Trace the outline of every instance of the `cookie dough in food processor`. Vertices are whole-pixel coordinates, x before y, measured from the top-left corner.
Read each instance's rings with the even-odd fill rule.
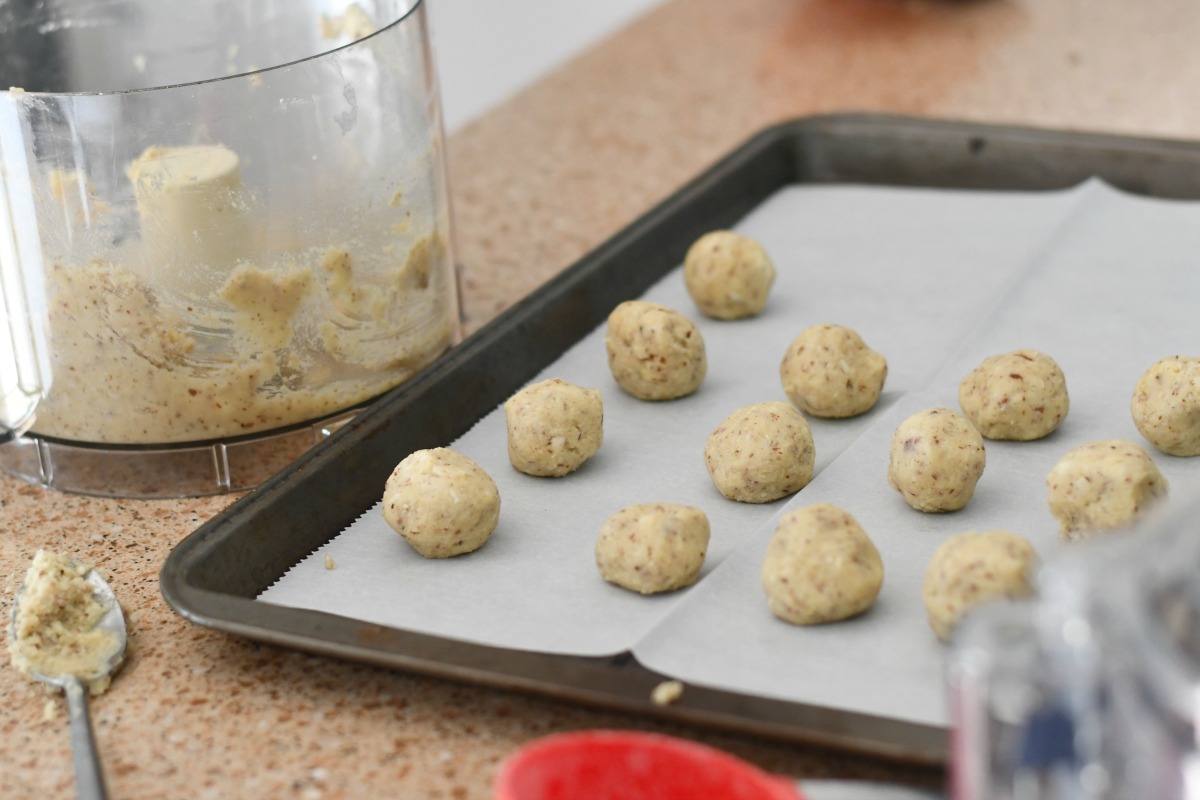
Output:
[[[0,111],[12,136],[0,153],[0,240],[14,244],[0,279],[12,325],[10,348],[19,392],[5,394],[0,424],[13,438],[0,452],[0,469],[50,488],[114,497],[175,497],[241,491],[260,484],[367,404],[418,373],[459,339],[460,321],[438,88],[430,57],[426,4],[296,2],[240,5],[233,19],[202,4],[133,2],[130,14],[102,13],[101,3],[21,3],[11,15],[19,33],[1,56]]]
[[[33,432],[63,440],[110,444],[150,444],[203,441],[270,430],[325,416],[376,397],[418,371],[451,344],[457,331],[456,291],[444,263],[448,255],[437,234],[414,238],[381,228],[377,238],[263,254],[261,228],[270,223],[255,212],[252,191],[243,185],[237,156],[226,147],[147,148],[126,171],[134,187],[141,238],[81,264],[55,258],[47,268],[53,385],[38,410]]]
[[[884,357],[867,346],[856,331],[840,325],[822,324],[805,329],[790,345],[780,365],[780,376],[783,387],[789,398],[803,411],[817,417],[828,418],[843,418],[859,415],[871,409],[877,402],[887,375],[887,363]]]
[[[732,413],[709,435],[704,452],[705,464],[713,483],[723,496],[731,500],[750,503],[764,503],[773,501],[799,491],[812,479],[815,460],[815,447],[808,422],[793,405],[779,401],[771,401],[741,408]]]
[[[1024,538],[1006,531],[977,532],[971,531],[950,537],[940,545],[928,566],[922,585],[922,596],[930,626],[939,640],[948,641],[960,619],[973,608],[993,600],[1026,598],[1034,593],[1033,579],[1038,557],[1031,544]]]
[[[683,269],[686,288],[699,310],[707,316],[719,319],[732,320],[758,315],[763,309],[776,275],[776,269],[763,247],[755,240],[731,231],[723,230],[708,233],[698,239],[689,249],[685,258]]]
[[[1083,539],[1098,531],[1105,531],[1130,525],[1142,513],[1168,494],[1168,483],[1146,451],[1135,443],[1122,440],[1105,440],[1085,444],[1070,450],[1059,460],[1046,478],[1049,508],[1054,517],[1060,521],[1062,538],[1069,540]]]
[[[1200,358],[1177,355],[1165,358],[1155,363],[1144,373],[1136,384],[1131,402],[1131,411],[1134,423],[1141,434],[1160,451],[1170,455],[1187,457],[1200,455]]]
[[[987,358],[962,380],[959,387],[958,400],[964,414],[986,439],[1028,441],[1041,438],[1053,432],[1066,417],[1069,409],[1069,399],[1064,374],[1053,358],[1036,350],[1025,349]]]
[[[604,522],[595,546],[596,563],[602,577],[608,582],[642,594],[652,594],[676,590],[689,586],[695,582],[703,565],[710,536],[710,528],[707,516],[701,509],[683,505],[653,503],[634,505],[621,509]]]
[[[899,492],[910,506],[922,512],[948,512],[962,509],[972,497],[977,483],[985,468],[986,456],[982,435],[963,415],[948,408],[932,408],[913,414],[899,425],[892,438],[887,478],[890,485]]]
[[[448,448],[437,448],[413,452],[398,464],[387,480],[382,503],[382,513],[389,526],[399,534],[421,555],[427,558],[446,558],[472,552],[485,544],[498,524],[501,502],[497,487],[493,479],[469,457]]]
[[[609,365],[614,379],[623,390],[638,399],[655,401],[676,399],[693,393],[699,388],[708,369],[704,341],[697,326],[684,315],[668,307],[645,301],[635,300],[620,303],[608,317],[605,341]]]
[[[771,612],[778,618],[796,625],[814,625],[839,621],[861,614],[874,604],[883,582],[884,570],[879,551],[854,517],[836,506],[823,503],[790,512],[782,518],[768,545],[761,573],[761,578]]]
[[[526,386],[504,403],[509,457],[514,469],[533,476],[562,477],[576,470],[597,452],[603,440],[603,405],[599,390],[584,388],[556,378]]]

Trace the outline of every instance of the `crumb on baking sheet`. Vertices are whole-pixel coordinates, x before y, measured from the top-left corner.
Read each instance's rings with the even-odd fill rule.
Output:
[[[684,687],[683,683],[677,680],[670,680],[659,683],[654,689],[651,694],[651,698],[655,705],[662,706],[672,705],[680,700],[684,691]]]
[[[337,566],[331,554],[327,552],[324,557],[324,563],[325,569],[329,570],[333,570],[337,568]]]

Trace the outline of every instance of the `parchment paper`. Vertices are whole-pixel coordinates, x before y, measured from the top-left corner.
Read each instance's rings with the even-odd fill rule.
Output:
[[[1196,317],[1183,311],[1200,296],[1187,255],[1200,252],[1200,205],[1140,200],[1093,182],[1062,193],[997,193],[856,187],[792,187],[775,194],[735,227],[764,243],[780,272],[766,312],[753,320],[718,323],[695,312],[677,269],[644,296],[686,312],[700,326],[708,349],[709,375],[697,395],[668,403],[643,403],[621,393],[607,370],[601,326],[537,378],[557,377],[602,390],[605,406],[605,445],[579,472],[558,480],[521,476],[508,465],[503,414],[498,409],[452,446],[473,458],[495,478],[502,496],[501,522],[487,546],[467,556],[441,561],[423,560],[386,526],[376,507],[266,590],[260,599],[478,643],[552,653],[605,656],[632,648],[648,666],[696,683],[922,721],[942,722],[941,648],[925,626],[918,583],[940,537],[959,530],[1005,526],[1033,536],[1043,550],[1056,545],[1040,482],[1058,456],[1076,441],[1117,436],[1139,440],[1128,415],[1128,398],[1141,371],[1163,355],[1197,348]],[[796,497],[762,506],[727,502],[713,488],[702,463],[703,442],[721,420],[743,404],[785,398],[778,380],[778,363],[795,334],[820,321],[849,325],[889,359],[889,376],[880,406],[859,419],[812,421],[819,477]],[[989,466],[973,503],[957,515],[929,516],[910,510],[885,483],[887,444],[899,419],[930,404],[955,406],[957,382],[982,357],[1026,345],[1050,352],[1063,365],[1074,402],[1065,429],[1040,444],[988,445]],[[768,613],[756,577],[773,519],[786,505],[836,501],[858,517],[884,554],[888,578],[876,608],[859,621],[802,630],[776,621]],[[708,513],[714,533],[701,582],[682,592],[646,598],[604,583],[596,571],[592,549],[602,521],[621,506],[650,501],[696,504]],[[1200,466],[1164,456],[1158,460],[1168,477]],[[338,567],[325,569],[326,553]]]
[[[934,724],[947,723],[943,677],[943,651],[927,627],[919,585],[935,549],[948,536],[968,530],[1007,529],[1030,538],[1044,558],[1060,549],[1058,526],[1047,510],[1044,478],[1065,451],[1088,441],[1121,437],[1143,444],[1174,487],[1194,488],[1200,475],[1200,458],[1177,458],[1158,453],[1139,436],[1128,409],[1134,385],[1147,367],[1165,355],[1197,352],[1200,334],[1200,205],[1135,199],[1092,184],[1085,200],[1011,291],[925,389],[903,398],[792,502],[803,505],[829,501],[853,513],[878,546],[885,563],[885,585],[872,611],[855,621],[817,628],[799,628],[774,620],[763,603],[759,574],[772,527],[762,528],[695,591],[687,602],[635,646],[634,652],[645,665],[691,682]],[[1069,415],[1059,430],[1038,442],[986,442],[987,467],[970,504],[958,513],[937,515],[914,512],[885,482],[892,431],[907,415],[931,406],[957,407],[957,385],[984,357],[1028,346],[1052,354],[1064,370],[1071,399]]]

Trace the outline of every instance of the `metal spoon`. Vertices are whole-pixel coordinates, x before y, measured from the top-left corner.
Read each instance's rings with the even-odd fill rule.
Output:
[[[81,800],[104,800],[107,796],[102,770],[88,712],[88,690],[80,676],[74,674],[50,675],[34,671],[33,678],[64,690],[68,705],[70,731],[76,780],[77,797]],[[116,640],[117,646],[98,673],[87,676],[90,682],[103,679],[111,675],[122,663],[126,652],[127,634],[123,613],[112,589],[93,567],[83,578],[94,588],[93,598],[105,608],[105,614],[95,627],[111,632]],[[23,582],[13,603],[10,624],[10,636],[16,641],[21,600],[26,586]]]

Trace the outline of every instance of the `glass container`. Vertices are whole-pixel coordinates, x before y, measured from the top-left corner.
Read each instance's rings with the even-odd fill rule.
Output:
[[[32,481],[71,492],[128,497],[183,496],[253,488],[369,402],[409,378],[458,340],[459,316],[439,103],[424,6],[416,0],[345,2],[302,0],[0,0],[0,87],[0,151],[0,441],[0,468]]]
[[[1046,563],[1037,580],[1039,599],[1021,604],[995,604],[966,617],[947,665],[953,721],[952,796],[959,800],[1181,800],[1200,796],[1200,483],[1172,485],[1172,506],[1152,512],[1134,528],[1075,545]]]

